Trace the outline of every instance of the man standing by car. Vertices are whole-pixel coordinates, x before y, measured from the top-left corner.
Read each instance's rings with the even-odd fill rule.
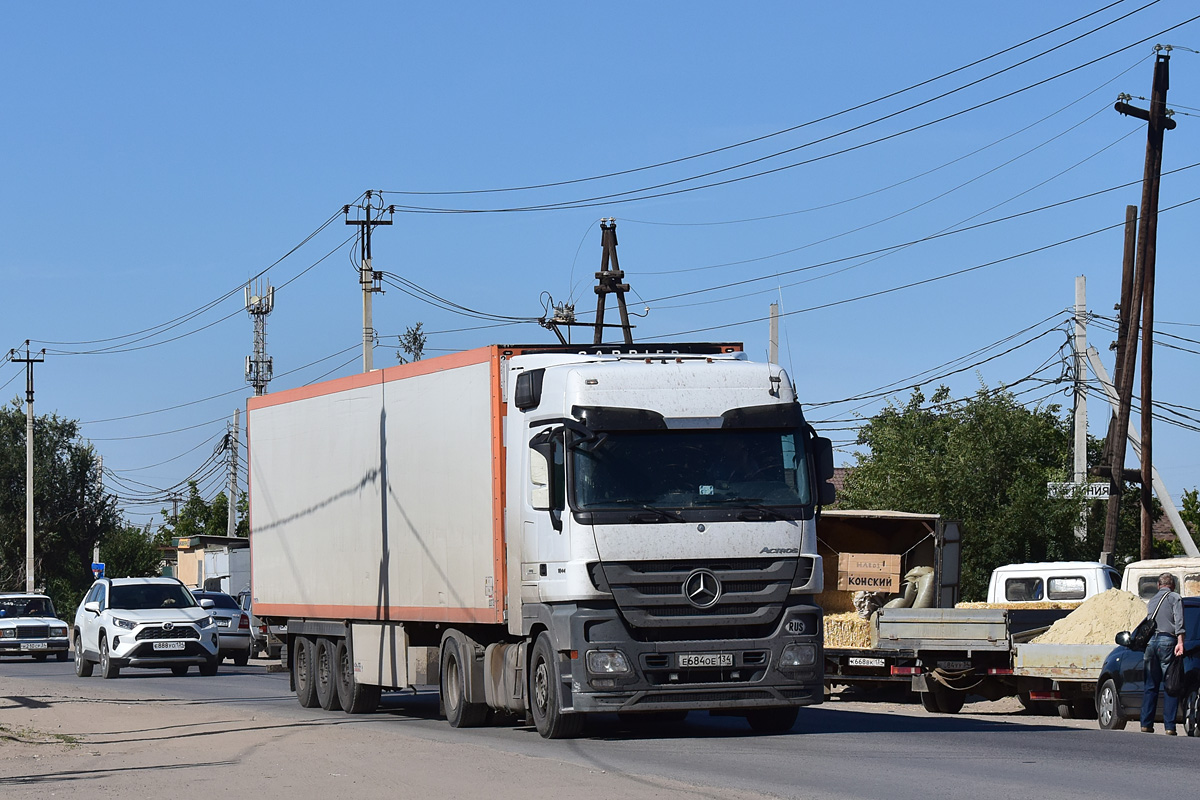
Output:
[[[1141,718],[1141,732],[1152,733],[1156,708],[1165,673],[1174,659],[1183,656],[1184,625],[1182,601],[1180,595],[1176,593],[1175,577],[1169,573],[1162,573],[1158,580],[1158,593],[1148,601],[1148,608],[1153,609],[1156,631],[1146,648],[1144,663],[1144,688]],[[1163,713],[1164,730],[1167,735],[1176,735],[1176,720],[1178,709],[1178,699],[1164,692]]]

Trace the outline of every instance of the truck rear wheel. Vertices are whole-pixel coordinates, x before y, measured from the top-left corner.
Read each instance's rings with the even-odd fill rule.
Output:
[[[467,671],[471,668],[463,651],[463,644],[458,637],[451,635],[446,637],[442,644],[440,686],[441,700],[445,715],[451,726],[456,728],[477,727],[485,723],[488,710],[485,704],[468,702],[467,685]]]
[[[1114,681],[1110,678],[1103,683],[1097,693],[1096,700],[1097,719],[1100,728],[1107,730],[1121,730],[1125,728],[1127,723],[1121,704],[1119,695]]]
[[[1094,701],[1086,698],[1078,698],[1074,699],[1062,701],[1057,704],[1057,710],[1061,719],[1079,719],[1083,720],[1096,718],[1097,714]]]
[[[318,705],[315,688],[314,668],[315,654],[315,642],[303,636],[297,636],[294,641],[293,668],[293,679],[298,700],[301,706],[305,708],[314,708]]]
[[[934,684],[928,691],[921,693],[922,704],[926,711],[930,713],[955,714],[960,712],[965,702],[966,693],[948,689],[938,684]]]
[[[759,733],[783,733],[789,731],[795,724],[798,713],[798,707],[777,707],[775,708],[758,709],[747,712],[746,719],[752,730]]]
[[[314,686],[318,702],[321,708],[327,711],[342,710],[342,704],[338,693],[336,673],[335,643],[330,638],[321,637],[316,640],[314,670]]]
[[[373,713],[378,707],[381,694],[380,686],[368,685],[359,683],[354,676],[352,658],[346,639],[339,639],[334,652],[334,657],[336,668],[337,689],[344,712],[351,714]]]
[[[541,633],[537,639],[532,652],[529,673],[529,703],[535,727],[543,738],[552,739],[570,738],[580,734],[584,720],[583,715],[561,712],[561,690],[557,654],[552,647],[548,633]]]

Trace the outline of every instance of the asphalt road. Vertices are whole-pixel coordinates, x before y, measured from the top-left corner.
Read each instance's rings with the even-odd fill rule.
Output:
[[[513,796],[540,797],[537,763],[570,785],[572,770],[591,781],[617,777],[644,797],[727,797],[733,794],[793,798],[1095,798],[1139,798],[1157,790],[1186,795],[1196,781],[1200,739],[1141,734],[1133,724],[1124,732],[1100,731],[1095,723],[1013,713],[1014,703],[969,704],[960,716],[933,716],[914,704],[836,700],[803,711],[792,733],[755,736],[742,720],[692,713],[684,723],[648,728],[626,726],[614,716],[595,717],[579,740],[544,741],[530,727],[508,724],[454,731],[438,716],[436,695],[430,692],[386,694],[382,711],[365,717],[302,709],[288,691],[287,675],[266,673],[262,660],[242,669],[226,664],[215,678],[175,677],[166,672],[126,670],[118,680],[76,679],[70,663],[1,660],[0,665],[0,727],[11,709],[46,706],[42,720],[51,719],[55,702],[96,702],[112,737],[126,720],[132,728],[139,708],[163,708],[198,717],[194,732],[164,731],[163,736],[214,737],[252,718],[254,737],[285,742],[280,731],[303,730],[308,738],[296,758],[318,746],[369,733],[369,745],[356,744],[337,756],[337,776],[370,775],[403,783],[414,766],[379,755],[390,751],[421,752],[420,768],[449,774],[490,759],[498,781],[511,780],[506,765],[520,764],[524,783]],[[0,792],[36,784],[38,797],[79,784],[79,775],[29,772],[31,762],[4,758],[5,746],[0,742]],[[246,747],[244,756],[226,758],[203,773],[208,787],[232,789],[246,782],[238,776],[239,757],[250,764],[255,748]],[[114,767],[104,783],[109,790],[121,786],[122,770]],[[271,766],[286,774],[292,755]],[[188,769],[205,770],[205,761],[195,761]],[[152,749],[155,736],[146,736],[144,746]]]

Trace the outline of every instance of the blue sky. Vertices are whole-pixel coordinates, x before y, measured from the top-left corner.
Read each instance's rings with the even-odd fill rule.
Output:
[[[948,384],[956,397],[1004,382],[1025,402],[1070,404],[1061,351],[1076,275],[1087,275],[1090,310],[1110,319],[1119,293],[1124,206],[1140,202],[1145,126],[1112,110],[1118,92],[1149,96],[1155,43],[1200,50],[1196,7],[1181,0],[1127,0],[1070,25],[1105,3],[1006,3],[818,3],[382,4],[365,9],[314,3],[108,4],[4,4],[0,9],[3,182],[0,186],[0,350],[31,340],[48,355],[36,372],[37,410],[81,420],[122,497],[172,486],[199,469],[208,495],[221,481],[204,463],[248,390],[242,374],[253,334],[239,288],[332,219],[331,224],[266,273],[279,292],[267,328],[277,390],[359,370],[361,299],[340,209],[371,188],[398,206],[491,213],[401,213],[374,237],[375,266],[469,309],[526,320],[543,314],[542,292],[591,312],[601,216],[617,218],[621,263],[633,287],[638,341],[741,340],[755,359],[765,357],[769,303],[784,307],[781,360],[795,378],[809,417],[851,455],[855,422],[916,382]],[[1163,212],[1159,224],[1155,399],[1199,428],[1198,203]],[[496,323],[445,311],[392,287],[375,301],[376,367],[395,363],[396,336],[419,320],[430,333],[429,356],[496,342],[551,341],[549,332],[529,323],[465,330]],[[1173,51],[1168,105],[1180,112],[1164,148],[1163,210],[1200,196],[1200,147],[1200,55]],[[1200,434],[1184,426],[1156,425],[1156,461],[1173,493],[1200,485]],[[3,363],[0,396],[24,394],[18,365]],[[1109,322],[1097,318],[1089,331],[1111,369]],[[147,522],[164,504],[127,505],[131,521]],[[524,191],[432,195],[412,193],[505,189],[577,181]],[[159,327],[233,292],[228,298],[168,329]],[[1102,405],[1092,397],[1093,434],[1103,435]],[[552,209],[500,213],[494,209],[548,205]]]

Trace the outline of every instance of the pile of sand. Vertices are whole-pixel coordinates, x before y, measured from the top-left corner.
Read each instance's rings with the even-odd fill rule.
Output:
[[[1147,604],[1134,594],[1115,588],[1089,598],[1070,614],[1054,623],[1048,631],[1034,639],[1034,643],[1071,644],[1091,644],[1098,645],[1113,644],[1115,635],[1120,632],[1133,630],[1147,615]]]
[[[857,612],[851,612],[827,614],[823,618],[824,630],[824,645],[828,648],[851,648],[862,649],[871,647],[870,622],[860,617]]]

